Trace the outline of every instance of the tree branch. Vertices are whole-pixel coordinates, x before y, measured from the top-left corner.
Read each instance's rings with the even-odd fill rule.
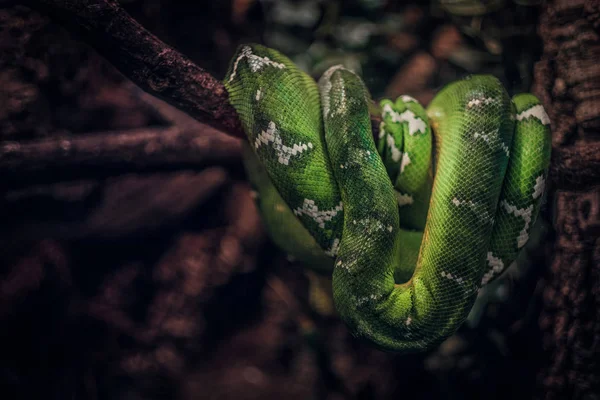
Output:
[[[239,160],[241,140],[229,137],[209,127],[200,135],[198,129],[181,129],[177,127],[163,127],[85,134],[64,138],[55,137],[27,142],[0,142],[0,175],[7,186],[16,187],[29,184],[68,180],[93,177],[99,178],[152,168],[152,170],[171,170],[189,167],[197,169],[213,164],[222,164]]]
[[[160,98],[184,111],[197,120],[233,136],[244,138],[245,136],[234,108],[229,104],[227,91],[222,83],[182,54],[166,44],[144,28],[121,7],[116,0],[24,0],[25,4],[47,15],[90,45],[117,68],[124,75],[144,90]]]

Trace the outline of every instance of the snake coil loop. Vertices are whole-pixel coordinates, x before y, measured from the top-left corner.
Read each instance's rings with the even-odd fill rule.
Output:
[[[332,271],[335,308],[355,337],[364,338],[383,350],[410,352],[431,348],[456,331],[466,318],[481,287],[500,275],[515,259],[525,244],[540,208],[550,157],[550,121],[539,100],[529,93],[510,97],[497,79],[487,75],[472,76],[445,86],[425,109],[409,95],[381,102],[382,122],[377,140],[373,139],[369,112],[370,94],[358,75],[338,65],[327,70],[317,83],[277,51],[258,45],[243,45],[237,50],[224,82],[248,138],[244,159],[249,177],[257,193],[257,204],[271,237],[280,247],[317,270]]]

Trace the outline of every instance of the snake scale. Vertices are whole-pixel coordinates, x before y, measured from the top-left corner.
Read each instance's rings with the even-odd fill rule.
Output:
[[[372,103],[368,89],[358,75],[340,65],[329,68],[317,82],[277,51],[257,44],[241,45],[231,61],[224,82],[248,139],[244,148],[244,161],[266,229],[277,245],[312,268],[331,274],[335,308],[353,335],[385,351],[411,352],[428,350],[455,332],[467,317],[480,288],[501,274],[515,259],[527,240],[540,208],[550,159],[550,121],[538,99],[529,93],[510,97],[497,78],[487,75],[473,75],[443,87],[425,109],[413,98],[401,95],[396,101],[382,100],[379,104],[382,120],[377,139],[373,137],[370,115]]]

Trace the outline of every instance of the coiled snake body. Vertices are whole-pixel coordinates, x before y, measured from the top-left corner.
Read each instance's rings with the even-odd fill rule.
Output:
[[[444,87],[425,109],[410,96],[380,102],[382,121],[377,140],[372,137],[369,93],[359,76],[340,66],[331,67],[317,83],[277,51],[258,45],[243,45],[234,56],[224,82],[249,140],[244,157],[249,177],[258,194],[257,203],[269,234],[280,247],[316,269],[331,270],[335,308],[355,337],[364,338],[383,350],[408,352],[429,349],[453,333],[467,317],[480,287],[501,274],[515,259],[526,242],[540,207],[550,156],[550,122],[540,102],[530,93],[510,97],[497,79],[491,76],[472,76]]]

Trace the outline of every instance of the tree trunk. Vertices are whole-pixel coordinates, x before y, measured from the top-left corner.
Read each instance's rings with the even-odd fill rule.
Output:
[[[541,285],[543,306],[539,321],[543,334],[542,339],[547,358],[539,374],[538,397],[549,399],[596,399],[600,390],[599,378],[600,362],[600,214],[600,176],[598,172],[600,119],[600,0],[557,0],[546,3],[540,22],[539,31],[544,43],[544,54],[535,71],[536,85],[535,92],[543,101],[553,122],[553,153],[559,153],[578,148],[579,165],[561,164],[550,190],[549,203],[554,212],[553,223],[555,234],[551,250],[550,270]],[[588,179],[579,179],[585,174],[582,169],[589,169]]]

